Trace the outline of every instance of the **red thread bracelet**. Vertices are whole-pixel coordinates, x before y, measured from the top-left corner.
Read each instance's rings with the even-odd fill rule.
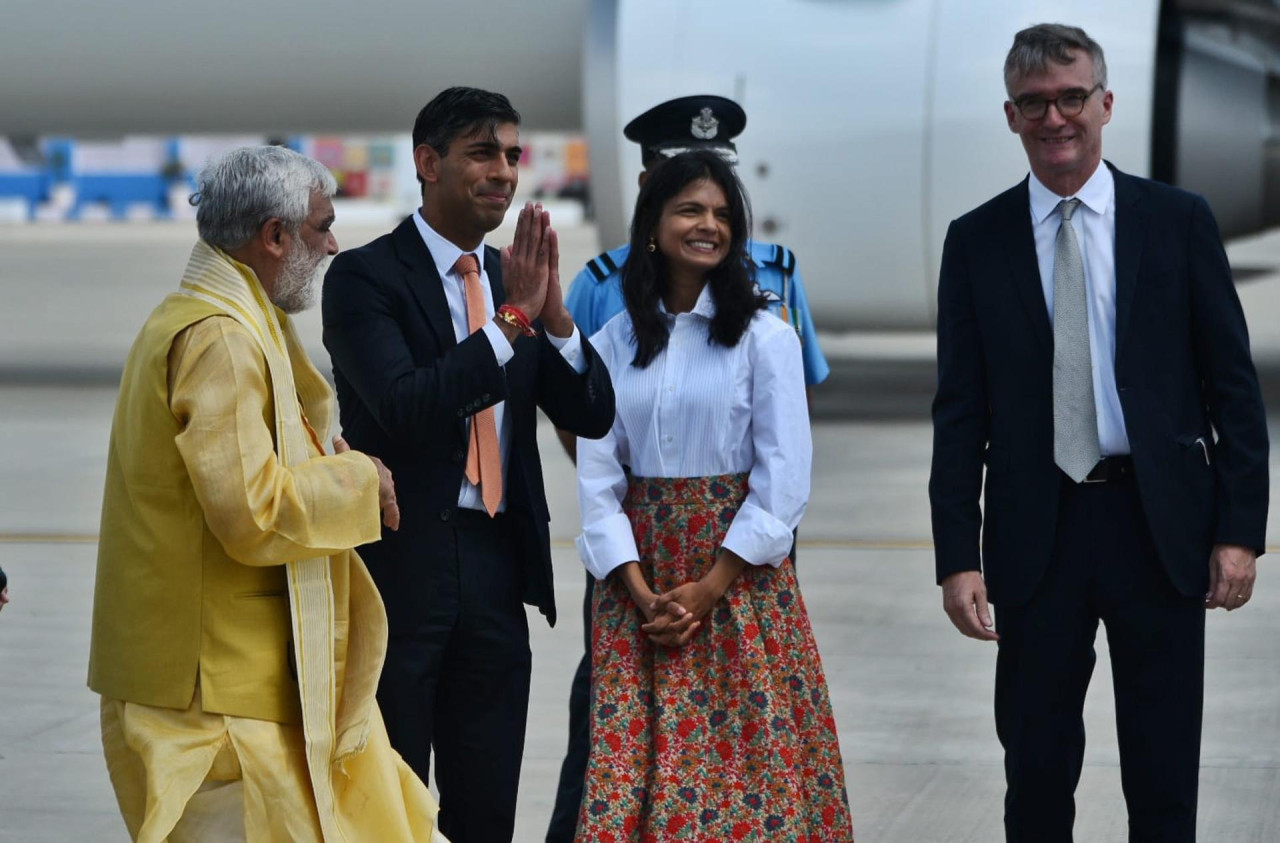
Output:
[[[515,327],[526,336],[536,336],[537,332],[533,327],[530,321],[523,311],[515,306],[504,304],[497,309],[497,318]]]

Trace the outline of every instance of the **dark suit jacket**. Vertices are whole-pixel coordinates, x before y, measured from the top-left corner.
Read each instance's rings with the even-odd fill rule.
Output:
[[[1207,591],[1209,553],[1213,543],[1231,543],[1263,550],[1268,499],[1268,441],[1262,399],[1249,351],[1246,325],[1213,215],[1202,197],[1114,169],[1116,199],[1116,378],[1143,511],[1164,567],[1177,590],[1188,597]],[[938,293],[938,388],[933,406],[934,442],[930,494],[938,582],[956,572],[983,569],[991,601],[1016,605],[1030,598],[1051,557],[1057,518],[1060,475],[1053,458],[1052,366],[1053,337],[1037,263],[1026,180],[952,223],[944,247]],[[985,462],[984,507],[978,506]]]
[[[421,567],[442,541],[456,508],[466,457],[465,420],[479,410],[504,400],[511,431],[504,488],[509,522],[523,558],[525,600],[556,622],[547,507],[536,437],[536,407],[541,407],[556,426],[590,439],[605,436],[614,421],[614,396],[607,370],[584,336],[581,344],[588,368],[579,376],[545,337],[516,339],[514,358],[500,368],[487,337],[475,334],[457,343],[439,272],[411,217],[390,233],[362,247],[338,254],[325,277],[323,299],[324,342],[332,358],[343,433],[351,447],[381,458],[394,475],[402,520],[398,533],[383,529],[383,541],[359,549],[386,600],[392,633],[406,630],[428,598],[418,579]],[[499,252],[486,247],[484,261],[496,307],[504,301]]]

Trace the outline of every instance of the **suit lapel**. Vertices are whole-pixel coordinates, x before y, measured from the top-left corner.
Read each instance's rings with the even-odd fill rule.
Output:
[[[456,346],[456,338],[442,282],[434,261],[421,236],[414,221],[410,215],[394,231],[393,238],[398,256],[406,268],[404,282],[419,304],[436,338],[442,352]]]
[[[1053,336],[1040,275],[1031,217],[1028,183],[1026,179],[1009,193],[1005,209],[1006,223],[1003,229],[1008,236],[1005,252],[1009,260],[1012,282],[1032,324],[1033,331],[1045,350],[1052,354],[1053,346]]]
[[[1116,275],[1116,354],[1118,359],[1127,334],[1127,326],[1131,314],[1149,218],[1149,212],[1143,199],[1145,191],[1140,181],[1112,168],[1115,183],[1116,217],[1115,269]]]

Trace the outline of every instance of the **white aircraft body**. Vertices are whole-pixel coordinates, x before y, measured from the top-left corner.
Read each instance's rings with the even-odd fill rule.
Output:
[[[949,221],[1020,179],[1027,169],[1019,141],[1004,125],[1001,65],[1015,30],[1052,19],[1081,25],[1105,47],[1116,109],[1103,141],[1106,158],[1127,172],[1159,178],[1206,194],[1228,236],[1261,230],[1280,219],[1280,155],[1272,113],[1280,109],[1280,9],[1274,0],[577,0],[440,2],[369,0],[357,7],[319,2],[227,0],[215,5],[146,0],[94,5],[58,0],[15,0],[0,9],[0,133],[97,135],[149,132],[405,132],[425,99],[448,84],[471,84],[507,92],[531,129],[583,129],[590,140],[594,200],[603,248],[624,241],[640,164],[639,149],[621,137],[627,120],[664,99],[694,93],[722,94],[740,101],[749,117],[738,143],[741,174],[753,200],[757,238],[783,243],[796,252],[818,323],[827,327],[890,328],[931,326],[940,247]]]
[[[739,171],[752,199],[758,238],[784,243],[796,253],[818,324],[828,327],[886,328],[932,326],[942,241],[951,220],[1017,182],[1028,170],[1019,139],[1005,124],[1002,62],[1016,30],[1039,21],[1065,21],[1081,26],[1104,46],[1115,112],[1104,132],[1104,156],[1122,170],[1175,183],[1207,195],[1226,234],[1237,235],[1274,225],[1280,215],[1280,155],[1273,125],[1280,54],[1280,13],[1273,2],[1183,2],[1151,0],[781,0],[745,4],[731,0],[596,0],[591,6],[585,57],[584,99],[598,221],[605,242],[622,242],[636,193],[640,156],[634,144],[616,143],[627,120],[664,99],[688,93],[715,93],[736,99],[748,114],[747,128],[738,139]]]

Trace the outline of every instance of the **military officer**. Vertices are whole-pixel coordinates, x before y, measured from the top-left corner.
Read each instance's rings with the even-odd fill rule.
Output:
[[[642,185],[649,171],[662,160],[696,149],[712,149],[735,165],[738,159],[733,139],[745,129],[746,114],[738,104],[726,98],[712,95],[695,95],[665,101],[635,118],[624,128],[624,137],[640,145],[643,168],[638,179]],[[757,289],[768,301],[769,310],[793,326],[801,341],[806,388],[821,383],[829,375],[829,366],[818,345],[807,300],[794,253],[782,245],[750,240],[747,247],[755,267]],[[574,838],[588,753],[590,659],[585,654],[574,677],[570,699],[569,741],[546,843],[568,843]],[[630,246],[625,244],[594,257],[574,279],[566,297],[567,308],[584,336],[591,336],[625,308],[621,279]],[[593,578],[588,574],[584,610],[585,650],[590,651],[590,612]],[[570,458],[576,458],[576,439],[571,433],[556,431]]]
[[[624,137],[641,145],[643,169],[638,178],[642,185],[650,169],[663,159],[694,149],[712,149],[736,165],[737,153],[732,139],[743,131],[747,117],[738,104],[724,97],[708,95],[680,97],[660,104],[637,116],[624,129]],[[781,245],[752,240],[748,244],[759,290],[769,301],[769,310],[792,325],[802,341],[805,382],[809,388],[824,381],[830,369],[817,343],[806,295],[793,252]],[[570,285],[566,305],[585,336],[592,335],[624,308],[620,274],[630,248],[626,243],[591,259]],[[572,436],[561,439],[572,457],[574,453]]]

